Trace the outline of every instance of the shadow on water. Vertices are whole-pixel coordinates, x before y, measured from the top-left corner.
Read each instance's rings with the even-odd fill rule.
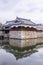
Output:
[[[37,48],[43,47],[43,38],[37,38],[39,39],[34,39],[22,40],[9,39],[0,40],[0,49],[4,49],[8,52],[13,54],[16,58],[16,60],[20,59],[21,58],[29,56],[33,54],[34,53],[38,52]]]

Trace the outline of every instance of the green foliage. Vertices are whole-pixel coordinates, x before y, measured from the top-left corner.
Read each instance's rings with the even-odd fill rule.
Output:
[[[3,23],[0,23],[0,27],[1,29],[3,25],[1,24]]]

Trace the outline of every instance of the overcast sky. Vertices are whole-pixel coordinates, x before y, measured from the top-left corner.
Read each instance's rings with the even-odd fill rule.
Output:
[[[21,17],[21,18],[31,19],[32,21],[36,23],[43,23],[43,0],[0,0],[0,22],[4,23],[6,20],[14,20],[16,16]],[[3,22],[4,21],[4,22]]]

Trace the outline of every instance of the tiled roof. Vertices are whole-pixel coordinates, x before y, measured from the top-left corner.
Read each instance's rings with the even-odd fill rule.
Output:
[[[9,21],[6,22],[5,25],[11,25],[22,24],[30,24],[35,25],[35,23],[34,23],[29,19],[30,20],[26,19],[20,18],[17,17],[15,20]]]
[[[29,25],[36,28],[37,29],[43,29],[43,25],[41,24],[36,24],[29,19],[26,19],[17,17],[16,19],[11,21],[7,21],[4,26],[7,27],[11,26],[12,27],[16,25],[22,25],[20,24],[25,25]]]
[[[17,17],[16,20],[20,21],[22,24],[36,24],[34,23],[29,19],[26,19]]]

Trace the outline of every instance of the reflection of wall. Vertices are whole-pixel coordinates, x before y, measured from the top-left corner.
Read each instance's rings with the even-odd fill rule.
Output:
[[[24,49],[22,50],[23,49],[19,48],[21,50],[16,49],[15,48],[15,47],[14,48],[10,46],[11,44],[9,46],[8,40],[9,42],[9,40],[5,39],[4,40],[0,40],[0,48],[3,49],[4,49],[8,52],[12,54],[16,57],[16,61],[17,60],[21,58],[29,56],[34,53],[38,51],[34,49],[34,48],[29,51],[29,48],[28,50]],[[19,43],[14,45],[14,46],[16,45],[20,45],[21,47],[21,43],[25,42],[22,40],[23,41],[19,40],[15,40],[11,39],[13,40],[10,39],[10,42],[10,43],[14,44],[12,43],[17,43],[17,42]],[[17,47],[16,46],[16,48],[17,48]]]
[[[13,38],[22,39],[34,38],[38,38],[41,37],[39,38],[43,37],[43,32],[39,31],[41,32],[31,31],[10,31],[9,34],[9,38]]]
[[[18,40],[10,39],[9,42],[11,46],[21,47],[25,47],[34,45],[39,44],[42,42],[43,42],[43,38],[37,38],[39,39],[34,39],[22,40]]]
[[[43,43],[43,38],[37,38],[37,43]]]
[[[27,56],[30,56],[32,54],[39,51],[35,48],[36,46],[35,47],[33,45],[39,44],[43,42],[43,38],[37,38],[37,39],[28,39],[28,40],[15,40],[15,39],[4,39],[4,40],[0,40],[0,48],[5,49],[8,52],[12,53],[16,58],[17,61],[19,58],[27,57]],[[20,48],[19,49],[17,47],[22,47],[22,48]],[[12,46],[14,46],[13,48]],[[25,47],[24,49],[23,47]],[[26,49],[26,47],[28,48]],[[42,46],[40,45],[40,46]],[[38,45],[37,45],[38,46]],[[28,47],[27,46],[28,46]],[[31,46],[31,47],[30,46]],[[30,48],[29,48],[30,47]],[[38,47],[37,47],[38,48]],[[23,48],[23,49],[22,48]],[[19,50],[20,49],[20,50]]]

